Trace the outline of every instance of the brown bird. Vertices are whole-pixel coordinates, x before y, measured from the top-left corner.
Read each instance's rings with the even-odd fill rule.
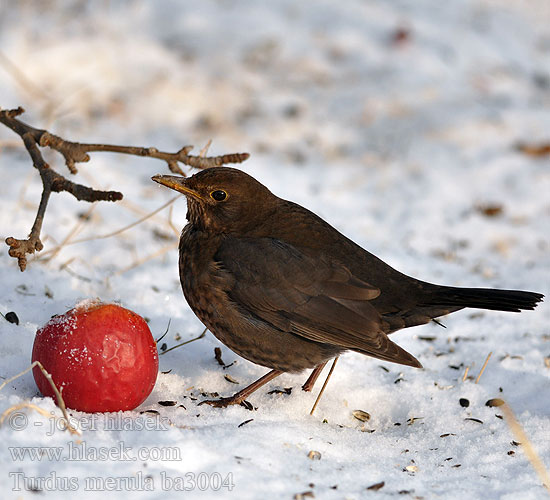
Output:
[[[220,407],[241,403],[254,391],[283,372],[298,372],[310,368],[315,368],[303,388],[310,390],[327,361],[348,350],[399,364],[422,367],[417,359],[390,340],[388,335],[400,329],[426,323],[433,319],[467,307],[503,311],[531,310],[543,299],[543,294],[525,291],[440,286],[412,278],[399,272],[353,242],[315,214],[297,204],[279,198],[248,174],[234,168],[216,167],[201,171],[189,178],[159,175],[151,179],[186,195],[188,205],[187,224],[182,231],[179,246],[179,272],[184,295],[195,314],[222,343],[244,358],[271,369],[269,373],[231,397],[203,402]]]

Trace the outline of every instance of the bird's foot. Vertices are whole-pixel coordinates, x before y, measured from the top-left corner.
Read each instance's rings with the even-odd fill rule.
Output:
[[[315,381],[313,381],[313,383],[311,383],[308,378],[308,381],[302,385],[302,390],[306,392],[311,392],[313,388]]]
[[[218,400],[207,400],[203,401],[198,405],[207,404],[215,407],[222,408],[232,405],[239,404],[252,411],[253,407],[249,402],[245,400],[248,396],[271,380],[278,376],[283,372],[276,370],[272,370],[245,388],[230,397],[217,399]]]
[[[327,362],[323,362],[315,367],[306,382],[302,385],[302,390],[306,392],[310,392],[313,388],[316,381]]]

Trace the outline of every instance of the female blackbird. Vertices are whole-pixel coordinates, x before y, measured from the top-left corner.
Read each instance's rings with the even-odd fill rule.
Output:
[[[384,360],[420,368],[419,360],[388,339],[388,335],[400,329],[426,323],[433,319],[467,307],[518,312],[523,309],[532,309],[544,298],[542,294],[524,291],[449,287],[427,283],[402,274],[356,244],[313,213],[299,205],[279,198],[248,174],[234,168],[217,167],[204,170],[188,178],[159,175],[152,179],[187,196],[189,222],[182,231],[179,247],[179,272],[184,295],[195,314],[221,342],[244,358],[273,370],[232,397],[204,402],[220,407],[241,403],[254,391],[283,372],[298,372],[308,368],[315,368],[303,389],[310,390],[325,363],[345,351],[350,350]]]

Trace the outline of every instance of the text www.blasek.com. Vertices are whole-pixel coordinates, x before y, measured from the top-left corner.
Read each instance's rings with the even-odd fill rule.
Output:
[[[204,491],[208,490],[217,491],[224,489],[230,491],[234,489],[233,474],[230,472],[225,475],[217,472],[209,473],[203,472],[195,473],[189,472],[182,475],[169,475],[163,471],[156,478],[150,474],[146,475],[139,471],[131,476],[121,476],[117,477],[111,476],[90,476],[82,478],[74,476],[60,476],[54,471],[47,476],[28,476],[23,472],[8,472],[12,482],[12,491],[76,491],[80,489],[87,491],[152,491],[159,489],[166,491],[192,491],[197,490]]]
[[[85,440],[79,444],[69,441],[66,446],[50,447],[8,447],[13,462],[34,461],[105,461],[109,460],[118,461],[182,461],[181,450],[179,447],[171,447],[167,446],[157,447],[146,447],[146,446],[135,448],[127,446],[121,441],[114,446],[104,447],[88,446]]]

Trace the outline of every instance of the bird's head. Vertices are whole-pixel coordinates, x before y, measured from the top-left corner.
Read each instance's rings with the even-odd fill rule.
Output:
[[[188,206],[187,218],[194,225],[206,230],[229,233],[250,231],[272,212],[278,199],[263,185],[247,174],[237,169],[225,167],[214,167],[203,170],[188,178],[168,175],[157,175],[151,178],[154,181],[186,195]]]

